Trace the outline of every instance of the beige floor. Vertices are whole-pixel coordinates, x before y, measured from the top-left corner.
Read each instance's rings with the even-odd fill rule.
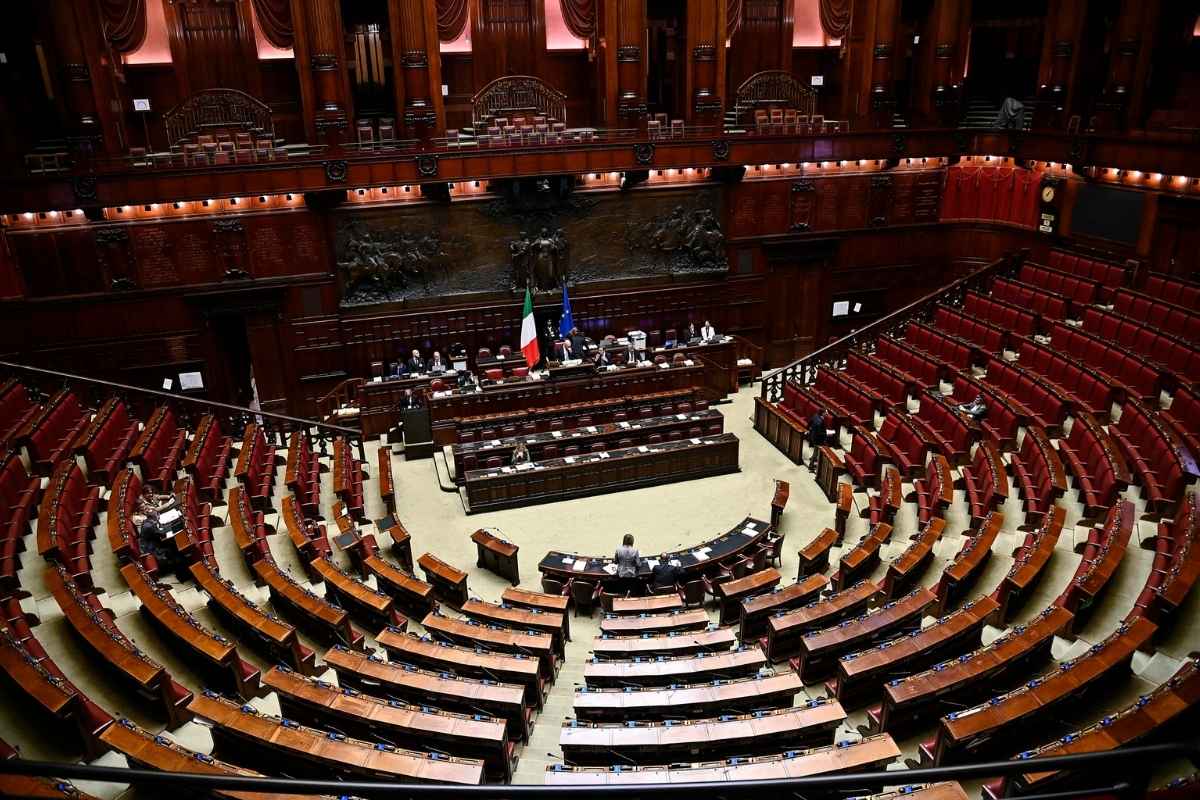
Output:
[[[753,432],[751,415],[757,386],[743,390],[721,407],[727,429],[741,438],[739,474],[467,517],[456,493],[440,491],[433,460],[407,462],[397,455],[391,460],[401,518],[413,536],[414,557],[428,550],[470,573],[470,593],[495,602],[507,582],[476,567],[470,532],[482,527],[495,528],[520,546],[522,586],[538,589],[537,562],[549,548],[597,554],[610,552],[626,532],[633,533],[643,553],[654,553],[713,537],[748,515],[767,518],[775,478],[791,482],[791,499],[781,527],[786,541],[782,570],[786,581],[797,572],[796,551],[834,520],[832,509],[808,472],[790,461]],[[113,684],[68,630],[55,603],[44,588],[39,560],[29,547],[20,580],[33,597],[25,604],[41,618],[35,634],[67,675],[103,707],[158,732],[163,728],[136,698]],[[583,682],[582,671],[599,620],[575,617],[566,659],[529,742],[522,749],[515,782],[541,783],[545,767],[557,760],[560,723],[571,716],[573,688]],[[116,614],[120,628],[192,690],[203,689],[203,680],[145,622],[120,576],[104,535],[102,519],[93,562],[96,584],[109,590],[103,600]],[[1083,725],[1125,704],[1168,677],[1200,640],[1195,626],[1182,623],[1196,618],[1198,600],[1195,593],[1153,656],[1137,654],[1132,677],[1099,702],[1088,705],[1071,723]],[[1151,553],[1132,546],[1092,619],[1075,642],[1057,639],[1052,650],[1056,659],[1071,658],[1112,631],[1131,606],[1148,574]],[[0,737],[19,746],[26,757],[67,760],[79,758],[52,735],[27,721],[28,710],[8,696],[0,700]],[[1072,493],[1067,494],[1068,525],[1046,575],[1015,621],[1027,620],[1062,591],[1079,563],[1071,543],[1086,536],[1086,528],[1070,528],[1079,515]],[[1021,539],[1019,500],[1006,506],[1006,525],[971,596],[991,593],[1011,564],[1010,553]],[[220,570],[254,600],[267,604],[266,591],[255,587],[226,527],[214,531]],[[931,586],[963,542],[964,518],[960,492],[948,519],[947,535],[935,547],[936,560],[924,573],[924,583]],[[882,577],[887,561],[901,552],[916,529],[915,508],[908,504],[899,513],[894,536],[874,577]],[[199,592],[187,585],[175,585],[175,596],[205,624],[222,631]],[[210,751],[211,739],[205,727],[191,722],[167,734],[188,747]],[[302,580],[298,558],[286,534],[276,534],[270,543],[276,558]],[[838,739],[855,739],[865,716],[859,711],[838,731]],[[846,539],[850,547],[866,532],[867,523],[852,514]],[[366,491],[369,517],[382,517],[382,505],[372,484]],[[105,797],[116,797],[124,787],[81,784],[82,788]],[[279,712],[272,694],[254,703],[265,711]],[[906,757],[914,756],[919,736],[901,741]],[[265,668],[270,666],[245,646],[241,655]],[[123,766],[125,758],[109,754],[96,763]],[[1142,521],[1140,535],[1152,536],[1154,525]],[[808,686],[810,697],[824,694],[821,685]],[[368,463],[374,465],[376,444],[368,445]],[[985,642],[1003,633],[989,627]],[[856,494],[858,507],[866,507],[866,495]],[[327,474],[324,497],[331,497]]]

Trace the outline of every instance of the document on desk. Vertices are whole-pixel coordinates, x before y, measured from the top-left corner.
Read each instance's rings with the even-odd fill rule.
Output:
[[[630,428],[630,423],[625,421],[622,421],[618,423],[619,427],[626,429]]]
[[[693,438],[689,441],[693,444],[697,445],[701,444],[701,440],[698,438]]]
[[[170,525],[179,519],[181,515],[179,510],[173,508],[159,515],[159,523],[162,525]]]
[[[649,448],[647,446],[643,445],[642,446],[638,446],[638,452],[645,453],[649,452]]]
[[[586,429],[589,433],[596,433],[598,429],[594,426],[587,426]]]
[[[604,572],[610,575],[616,575],[617,571],[616,564],[607,564],[602,568]]]
[[[711,552],[711,547],[703,547],[705,548],[700,548],[691,552],[692,557],[698,562],[701,561],[706,560]]]
[[[569,456],[564,458],[564,462],[568,464],[572,464],[576,463],[576,458],[572,456]]]
[[[651,570],[658,566],[660,562],[658,558],[649,558],[644,560],[646,565]]]
[[[576,559],[572,568],[573,571],[582,572],[586,568],[587,564],[586,559]]]
[[[556,439],[561,438],[563,434],[562,433],[562,432],[557,430],[551,432],[552,437]]]
[[[682,413],[678,413],[680,414],[676,414],[676,419],[681,421],[687,419],[687,415]]]

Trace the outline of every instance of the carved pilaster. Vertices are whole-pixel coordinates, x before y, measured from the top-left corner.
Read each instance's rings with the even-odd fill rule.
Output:
[[[444,105],[441,90],[440,54],[436,23],[436,4],[430,0],[389,0],[389,15],[394,64],[398,70],[394,76],[397,104],[407,137],[421,139],[441,135],[445,132]]]

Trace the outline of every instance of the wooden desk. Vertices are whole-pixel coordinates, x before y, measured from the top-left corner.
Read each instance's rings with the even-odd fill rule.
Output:
[[[639,567],[639,578],[649,578],[653,566],[662,561],[677,560],[688,578],[717,572],[722,563],[732,561],[744,553],[751,551],[764,541],[771,528],[768,523],[747,516],[725,533],[708,541],[682,549],[653,556],[644,556]],[[564,581],[574,578],[596,583],[611,580],[616,575],[612,557],[582,556],[551,550],[539,563],[539,571],[543,574]]]
[[[604,659],[625,659],[640,656],[662,655],[673,656],[727,650],[736,642],[735,631],[730,628],[716,628],[698,632],[675,632],[659,635],[628,636],[618,637],[605,635],[594,637],[592,653],[597,657]]]
[[[844,464],[840,456],[829,447],[819,447],[818,452],[818,457],[816,481],[830,503],[836,502],[841,491],[838,479],[844,468]],[[842,507],[839,502],[838,508],[839,514]]]
[[[85,595],[71,580],[65,568],[57,564],[47,565],[44,574],[44,583],[54,598],[71,628],[108,667],[144,698],[153,702],[172,728],[190,720],[186,707],[192,693],[174,680],[162,665],[152,659],[127,638],[114,623],[106,610],[94,607]]]
[[[777,613],[805,605],[817,598],[828,587],[828,580],[824,575],[813,574],[790,585],[759,595],[741,600],[739,604],[739,637],[743,642],[751,641],[765,633],[768,618]]]
[[[676,593],[657,595],[650,595],[642,597],[615,597],[612,602],[612,613],[616,615],[640,615],[684,610],[685,606],[681,597]]]
[[[886,681],[915,673],[946,657],[980,646],[984,626],[998,606],[994,598],[984,597],[967,603],[960,610],[941,618],[926,628],[909,633],[860,651],[840,656],[831,692],[842,704],[857,706],[860,701],[878,696]]]
[[[1038,530],[1027,535],[1024,544],[1014,554],[1014,563],[998,588],[993,594],[1000,606],[996,613],[995,622],[1005,624],[1035,585],[1052,556],[1065,521],[1065,508],[1054,504],[1044,516]]]
[[[392,565],[383,559],[370,548],[371,554],[361,559],[360,564],[364,574],[374,574],[378,588],[391,597],[395,605],[414,617],[424,616],[436,607],[433,586]]]
[[[390,377],[380,381],[367,380],[357,389],[357,398],[359,405],[359,420],[364,440],[376,438],[396,427],[401,420],[401,411],[407,399],[408,392],[427,389],[433,376],[427,375],[414,376]]]
[[[484,387],[482,392],[461,392],[456,390],[443,397],[431,398],[428,405],[432,423],[435,443],[439,445],[453,444],[457,420],[484,415],[494,415],[521,411],[528,412],[548,407],[585,403],[662,392],[704,388],[706,366],[690,366],[675,366],[665,369],[654,367],[628,367],[609,372],[586,374],[576,377],[530,381],[525,380]]]
[[[836,529],[826,528],[803,548],[798,551],[799,565],[797,577],[798,582],[811,575],[824,572],[828,568],[831,548],[840,540],[841,535]]]
[[[727,582],[714,584],[713,588],[719,609],[719,625],[731,624],[740,621],[742,602],[754,596],[770,592],[781,580],[780,572],[772,567],[764,569]]]
[[[856,618],[846,620],[830,627],[812,632],[801,638],[799,654],[792,664],[805,682],[812,683],[827,676],[835,667],[838,656],[860,649],[893,634],[919,629],[924,613],[937,599],[928,589],[921,588]]]
[[[101,740],[116,752],[124,755],[130,767],[169,772],[235,775],[251,777],[262,777],[262,773],[236,766],[180,746],[166,737],[153,734],[136,726],[132,721],[122,718],[117,720],[101,734]],[[217,797],[241,800],[302,800],[312,795],[282,795],[274,793],[236,792],[227,790],[213,793]]]
[[[53,800],[58,797],[67,800],[100,800],[93,795],[81,791],[71,783],[63,780],[10,774],[11,775],[0,775],[0,796],[30,800]]]
[[[425,553],[418,560],[418,564],[425,573],[427,581],[433,586],[435,594],[438,598],[457,608],[462,606],[468,600],[467,574],[443,561],[433,554]]]
[[[853,505],[853,485],[849,483],[839,483],[836,489],[837,493],[835,515],[835,529],[837,533],[837,542],[839,545],[845,534],[847,520]]]
[[[714,476],[738,471],[738,438],[730,432],[647,445],[609,450],[606,454],[590,453],[545,460],[515,467],[502,467],[466,472],[464,490],[469,513],[473,513],[569,499],[666,483]]]
[[[1081,657],[1060,664],[1048,674],[1029,681],[1012,691],[993,698],[984,705],[952,712],[941,719],[933,756],[933,764],[940,765],[960,762],[965,759],[978,760],[1028,740],[1028,732],[1049,714],[1067,701],[1099,687],[1105,680],[1125,676],[1134,652],[1149,641],[1158,627],[1144,618],[1134,618]]]
[[[602,688],[581,687],[576,689],[573,704],[576,718],[587,721],[617,721],[661,718],[665,715],[689,717],[701,717],[730,709],[745,710],[792,707],[796,694],[804,689],[798,674],[788,670],[780,673],[705,684],[689,684],[678,687]]]
[[[997,510],[992,510],[985,517],[977,535],[965,537],[965,541],[953,560],[944,570],[940,579],[934,590],[938,597],[938,604],[936,613],[940,614],[957,604],[979,576],[990,557],[992,546],[1004,522],[1004,514]]]
[[[731,678],[753,674],[769,664],[760,646],[752,645],[725,652],[703,652],[692,655],[676,656],[638,657],[631,660],[613,660],[589,659],[584,668],[585,683],[591,687],[612,687],[629,685],[644,686],[658,686],[689,682]]]
[[[437,671],[474,678],[495,680],[523,686],[526,691],[526,704],[540,708],[549,685],[541,675],[539,661],[536,657],[520,653],[513,654],[490,651],[480,646],[463,646],[393,629],[386,629],[377,635],[376,640],[387,652],[391,659]]]
[[[1094,533],[1090,538],[1075,575],[1060,599],[1063,606],[1075,614],[1069,629],[1072,633],[1089,617],[1096,600],[1114,575],[1123,557],[1135,524],[1133,504],[1127,500],[1121,500],[1110,509],[1103,531],[1099,535],[1099,548],[1093,546]]]
[[[387,534],[391,542],[390,547],[393,555],[404,570],[411,574],[415,574],[411,549],[411,538],[405,527],[390,514],[382,519],[376,521],[376,527]]]
[[[559,741],[564,760],[570,764],[610,764],[618,760],[624,763],[662,763],[701,752],[709,756],[775,753],[798,746],[830,743],[838,726],[846,719],[846,713],[836,701],[820,699],[809,701],[799,707],[764,711],[760,713],[693,720],[639,721],[600,723],[574,720],[563,723]]]
[[[197,561],[188,568],[197,586],[208,595],[207,605],[226,625],[237,631],[240,639],[248,641],[272,660],[281,661],[306,674],[313,674],[315,667],[315,653],[300,642],[295,628],[272,614],[266,613],[238,591],[232,584],[213,572],[205,561]]]
[[[390,514],[394,514],[396,510],[394,481],[391,466],[391,445],[378,447],[377,456],[378,465],[377,476],[379,492],[386,510]]]
[[[682,783],[780,779],[880,769],[900,755],[901,751],[889,735],[881,735],[843,746],[836,745],[808,750],[790,751],[786,754],[709,762],[687,763],[653,767],[571,767],[560,765],[548,765],[544,784],[559,786]]]
[[[372,779],[477,785],[483,782],[483,762],[475,759],[449,757],[379,745],[284,722],[279,718],[256,712],[249,706],[239,706],[207,692],[194,698],[189,707],[196,716],[210,721],[215,753],[236,753],[240,760],[254,760],[273,773],[283,768],[289,775],[319,778],[328,776],[330,772],[353,779]]]
[[[776,487],[771,503],[771,524],[777,531],[781,522],[781,518],[790,496],[790,486],[789,482],[776,479],[775,483]]]
[[[1070,622],[1071,612],[1055,604],[1045,610],[1028,624],[1016,626],[987,646],[957,659],[940,664],[902,680],[892,681],[885,685],[883,702],[877,714],[869,714],[875,730],[891,730],[909,728],[932,715],[939,714],[951,701],[958,706],[963,695],[994,692],[1001,676],[1019,673],[1020,668],[1049,656],[1052,638]]]
[[[889,564],[883,585],[884,596],[890,600],[908,591],[918,580],[933,556],[933,547],[941,536],[945,527],[945,520],[940,517],[931,517],[903,553]]]
[[[477,566],[491,571],[509,580],[514,587],[520,583],[518,559],[518,546],[481,528],[471,535],[471,540],[477,545]]]
[[[523,608],[489,603],[471,598],[464,604],[461,610],[463,614],[485,623],[519,630],[536,631],[551,635],[556,652],[563,654],[565,612]]]
[[[325,557],[311,561],[311,567],[325,584],[326,596],[345,608],[361,623],[374,632],[389,626],[403,628],[407,626],[407,619],[394,608],[394,602],[389,595],[371,588],[340,569]]]
[[[327,643],[341,643],[361,649],[364,638],[363,634],[352,628],[347,610],[334,606],[298,583],[269,557],[254,562],[252,568],[258,579],[267,585],[273,606],[281,612],[292,616],[295,623]]]
[[[850,588],[836,593],[827,598],[796,609],[775,614],[767,619],[766,653],[773,663],[779,663],[797,652],[800,646],[800,640],[806,633],[823,628],[852,615],[867,607],[879,595],[879,587],[874,583],[863,581]]]
[[[127,564],[120,570],[123,578],[141,604],[141,610],[162,633],[198,659],[194,664],[197,668],[207,668],[208,674],[222,686],[235,692],[245,700],[260,694],[259,670],[241,659],[234,645],[222,636],[206,629],[176,601],[168,590],[158,584],[137,564]]]
[[[510,587],[506,587],[501,595],[502,602],[517,607],[560,613],[563,621],[563,635],[566,640],[570,641],[570,615],[566,613],[570,602],[568,597],[561,595],[555,595]]]
[[[705,609],[693,609],[657,614],[621,615],[606,615],[600,622],[600,629],[603,634],[617,635],[652,634],[671,632],[697,631],[706,629],[710,623]]]
[[[880,560],[879,551],[882,545],[890,539],[892,532],[892,526],[884,521],[876,524],[864,538],[852,549],[841,556],[838,569],[831,580],[834,589],[840,591],[855,582],[857,578],[871,571]]]
[[[583,427],[571,427],[574,423],[568,418],[566,428],[471,442],[458,443],[451,446],[456,482],[461,482],[465,473],[477,469],[491,458],[499,458],[505,464],[509,464],[517,442],[526,444],[532,461],[539,461],[554,457],[550,448],[560,452],[567,447],[575,447],[581,453],[590,452],[596,444],[605,450],[617,449],[623,440],[629,440],[626,445],[649,445],[651,436],[657,436],[664,440],[687,437],[692,430],[692,435],[714,435],[724,432],[724,416],[718,409],[708,408],[703,410],[645,418],[638,417],[621,421],[594,422]]]
[[[532,724],[532,708],[525,704],[525,687],[516,684],[500,683],[490,679],[479,680],[457,676],[444,672],[433,672],[402,663],[388,663],[377,657],[336,646],[325,653],[324,661],[337,672],[340,685],[353,687],[374,695],[393,695],[416,703],[473,713],[484,713],[505,718],[512,739],[526,740]]]
[[[282,713],[289,719],[319,727],[331,727],[345,734],[371,740],[381,739],[403,747],[424,750],[432,749],[483,760],[489,772],[503,781],[509,778],[516,759],[514,749],[508,739],[505,720],[501,718],[455,713],[378,698],[347,688],[341,689],[328,682],[305,677],[286,668],[274,667],[264,675],[264,685],[276,692]]]
[[[469,646],[481,645],[495,651],[526,654],[539,660],[543,677],[551,680],[558,663],[555,653],[554,637],[550,634],[530,630],[521,631],[482,624],[474,620],[463,620],[446,617],[434,612],[422,619],[422,625],[431,635]]]
[[[1077,753],[1102,752],[1141,742],[1185,718],[1190,718],[1200,703],[1200,670],[1195,660],[1189,660],[1166,682],[1131,705],[1076,733],[1055,740],[1033,750],[1021,753],[1019,757],[1050,757]],[[1029,794],[1034,788],[1042,792],[1048,787],[1065,788],[1078,785],[1083,780],[1104,780],[1115,773],[1094,762],[1085,771],[1024,773],[1009,779],[1008,783],[1017,795]],[[1105,773],[1105,779],[1098,776],[1097,769]]]

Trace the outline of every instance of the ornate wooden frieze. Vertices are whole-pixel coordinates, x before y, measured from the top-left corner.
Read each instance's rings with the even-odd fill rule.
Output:
[[[727,140],[719,140],[713,142],[712,145],[713,155],[714,159],[723,161],[728,159],[731,151],[730,145]]]
[[[646,142],[648,143],[639,143],[634,145],[634,154],[636,162],[641,165],[648,165],[653,163],[655,152],[655,144]]]
[[[401,59],[402,67],[411,69],[418,68],[426,68],[429,64],[427,53],[423,50],[408,50],[403,53]]]
[[[423,154],[416,157],[416,162],[418,173],[423,177],[436,177],[439,171],[439,161],[437,155]]]
[[[344,159],[324,162],[326,180],[331,183],[344,183],[348,174],[348,164]]]
[[[710,43],[703,43],[695,46],[693,50],[693,56],[695,61],[702,62],[716,61],[716,47]]]
[[[617,48],[616,57],[618,63],[636,63],[641,61],[641,47],[637,45],[625,45]]]

